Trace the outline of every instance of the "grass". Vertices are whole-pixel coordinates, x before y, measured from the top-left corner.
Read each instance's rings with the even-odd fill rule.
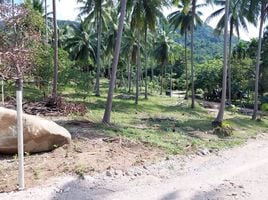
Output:
[[[233,128],[234,132],[232,136],[223,138],[218,137],[212,134],[213,128],[211,125],[216,113],[210,114],[203,108],[198,105],[195,109],[190,109],[190,102],[179,100],[175,97],[157,96],[150,96],[148,100],[144,100],[144,96],[140,98],[139,105],[135,105],[133,100],[125,100],[114,98],[112,114],[112,126],[108,127],[100,123],[103,115],[106,98],[104,96],[100,97],[90,96],[85,99],[75,98],[77,102],[84,102],[87,106],[89,111],[85,117],[99,125],[95,127],[96,131],[105,134],[115,136],[120,136],[154,146],[161,148],[172,154],[181,154],[193,151],[199,148],[219,149],[231,147],[242,144],[249,138],[259,133],[268,131],[268,122],[267,118],[260,122],[250,120],[250,116],[245,116],[235,113],[226,111],[225,115],[226,119],[226,123],[230,124]],[[74,101],[73,97],[68,100]],[[119,95],[118,92],[115,96]]]
[[[112,126],[106,126],[101,124],[103,114],[106,100],[106,94],[107,90],[104,86],[101,91],[102,97],[95,97],[94,94],[78,93],[72,88],[66,88],[61,90],[62,94],[68,101],[84,103],[88,107],[88,112],[85,117],[96,124],[93,128],[97,134],[106,134],[112,136],[119,136],[161,148],[172,154],[183,154],[200,148],[219,149],[230,147],[244,143],[247,139],[256,135],[256,134],[268,131],[268,118],[263,118],[261,122],[251,120],[250,117],[227,111],[225,113],[226,123],[230,124],[234,130],[233,135],[229,137],[218,137],[212,133],[213,129],[211,123],[217,113],[210,113],[198,104],[195,109],[190,109],[190,103],[186,101],[177,99],[176,97],[169,97],[156,95],[150,96],[146,101],[142,95],[140,98],[139,105],[135,105],[133,100],[129,100],[114,98],[112,113]],[[38,94],[38,90],[31,88],[25,90],[26,98],[33,99],[32,95],[41,98],[42,94]],[[108,85],[102,81],[102,85]],[[116,93],[115,97],[119,95],[121,93]],[[30,96],[30,90],[33,92]]]

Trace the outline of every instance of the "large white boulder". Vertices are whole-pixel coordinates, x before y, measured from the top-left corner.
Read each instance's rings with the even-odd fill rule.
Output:
[[[29,114],[23,114],[23,120],[24,148],[24,152],[32,153],[48,151],[65,144],[70,143],[71,139],[70,133],[64,128],[51,121],[41,118],[37,116],[27,115]],[[16,114],[16,110],[7,109],[0,106],[0,153],[8,154],[12,154],[17,153],[17,139]]]

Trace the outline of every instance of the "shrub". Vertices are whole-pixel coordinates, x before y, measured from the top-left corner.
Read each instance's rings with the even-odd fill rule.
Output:
[[[233,130],[234,130],[231,125],[225,122],[221,122],[223,123],[221,125],[216,127],[215,129],[214,127],[213,133],[219,136],[220,137],[227,137],[233,135]]]
[[[261,110],[264,111],[268,111],[268,103],[265,103],[261,105]]]

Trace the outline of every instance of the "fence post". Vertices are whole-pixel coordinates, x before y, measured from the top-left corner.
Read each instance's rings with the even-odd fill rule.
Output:
[[[23,122],[22,117],[23,113],[22,106],[22,88],[23,82],[20,78],[16,80],[16,94],[17,112],[17,129],[18,145],[18,149],[19,167],[19,178],[18,176],[19,184],[19,190],[23,190],[24,188],[24,155],[23,136]]]

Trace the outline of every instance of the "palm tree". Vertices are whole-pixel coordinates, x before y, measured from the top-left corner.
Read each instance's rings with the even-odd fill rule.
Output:
[[[163,32],[157,39],[156,44],[155,42],[155,46],[154,55],[155,57],[161,65],[160,86],[160,95],[162,95],[163,91],[163,82],[164,70],[167,65],[169,61],[170,47],[174,42],[174,41],[169,38],[166,32]]]
[[[268,10],[268,1],[266,0],[261,0],[259,1],[260,5],[260,24],[259,31],[258,46],[256,62],[255,82],[255,86],[254,101],[254,108],[252,118],[254,120],[256,120],[257,116],[258,108],[258,99],[259,81],[260,65],[262,42],[263,27],[265,20],[267,16]]]
[[[230,106],[231,104],[231,70],[230,61],[232,53],[232,37],[235,31],[239,39],[240,33],[239,29],[241,26],[244,30],[248,31],[247,26],[247,21],[248,21],[255,24],[255,21],[248,17],[247,12],[247,1],[235,0],[237,1],[230,1],[229,16],[228,20],[229,20],[230,33],[229,42],[228,64],[228,102]],[[222,14],[223,14],[225,9],[224,4],[225,6],[225,0],[218,0],[214,1],[214,3],[219,6],[224,6],[214,12],[208,17],[206,21],[208,22],[209,21],[213,18],[217,17]],[[220,19],[214,31],[218,34],[222,33],[222,32],[224,28],[224,16],[225,18],[224,14]]]
[[[135,102],[138,103],[139,89],[140,68],[141,64],[140,59],[141,61],[140,54],[141,41],[140,34],[141,32],[144,33],[144,39],[145,45],[144,43],[145,49],[144,47],[145,56],[144,54],[145,60],[145,64],[144,68],[145,74],[145,99],[148,99],[147,92],[147,56],[147,35],[148,29],[154,31],[157,22],[157,18],[161,17],[163,18],[162,12],[161,10],[163,6],[167,6],[168,5],[168,1],[164,0],[134,0],[132,1],[128,1],[128,5],[127,7],[130,12],[131,21],[130,19],[131,28],[135,30],[136,36],[139,42],[138,43],[137,56],[138,56],[137,60],[136,81],[136,97]]]
[[[45,33],[46,37],[45,35],[45,41],[47,45],[48,43],[48,19],[47,4],[47,0],[44,0],[45,14]]]
[[[116,43],[114,52],[114,56],[112,66],[112,75],[109,84],[109,88],[106,105],[104,114],[102,122],[106,124],[108,124],[110,123],[110,119],[112,106],[113,95],[116,77],[117,68],[119,57],[120,50],[122,37],[123,29],[124,25],[124,21],[125,17],[127,0],[121,0],[121,5],[119,23],[116,40]]]
[[[100,71],[101,65],[100,67],[101,61],[101,46],[102,36],[103,16],[103,11],[104,7],[108,6],[113,7],[112,3],[114,2],[112,1],[98,0],[77,0],[77,2],[82,3],[85,5],[79,9],[81,10],[80,15],[80,16],[87,15],[86,19],[84,20],[88,22],[88,23],[92,22],[92,18],[94,18],[96,24],[97,40],[97,44],[96,63],[96,96],[100,96]]]
[[[123,38],[121,51],[124,56],[128,62],[127,62],[128,67],[127,71],[129,72],[127,73],[128,79],[128,93],[132,92],[131,91],[132,77],[132,67],[133,63],[137,63],[137,51],[138,41],[135,36],[135,35],[131,29],[131,28],[128,23],[127,23],[124,30],[124,36]]]
[[[44,13],[43,2],[44,1],[36,0],[32,0],[32,3],[33,9],[37,11],[42,14]]]
[[[186,77],[186,92],[185,99],[188,99],[188,78],[187,53],[187,33],[190,29],[192,13],[190,6],[190,2],[185,0],[184,0],[179,4],[176,6],[180,9],[172,13],[168,16],[169,22],[172,27],[174,27],[174,30],[178,28],[180,29],[180,34],[183,35],[184,35],[184,43],[185,49],[184,58]],[[202,25],[202,19],[199,17],[203,14],[199,11],[198,11],[195,16],[195,27],[197,27],[197,25]],[[196,6],[197,8],[203,6],[203,4],[200,4]]]
[[[96,34],[94,34],[90,32],[90,28],[87,23],[85,23],[82,19],[78,26],[74,24],[70,26],[71,29],[69,34],[71,34],[66,40],[63,45],[64,49],[68,51],[70,55],[72,60],[79,60],[83,63],[87,65],[89,64],[88,61],[90,60],[94,63],[96,59],[96,54],[95,56],[96,48]]]
[[[57,93],[58,75],[58,40],[57,23],[57,18],[56,11],[57,9],[56,4],[56,0],[53,0],[53,21],[54,39],[54,63],[53,80],[52,96],[54,99],[57,97]]]
[[[227,83],[226,85],[227,80],[227,76],[228,58],[228,47],[227,43],[228,39],[228,27],[229,9],[229,0],[226,0],[225,5],[225,16],[224,21],[225,19],[224,34],[224,62],[223,71],[222,88],[221,101],[219,110],[218,114],[216,118],[212,123],[215,126],[222,125],[224,113],[226,96],[226,89]]]

